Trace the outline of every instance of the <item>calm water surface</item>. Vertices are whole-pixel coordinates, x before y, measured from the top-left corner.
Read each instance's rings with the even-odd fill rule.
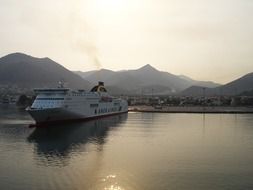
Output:
[[[229,115],[215,114],[211,115],[195,114],[174,114],[130,113],[90,122],[58,126],[40,129],[31,129],[27,127],[34,122],[24,111],[20,111],[13,107],[0,105],[0,189],[39,189],[53,190],[57,189],[70,190],[122,189],[127,190],[160,190],[189,189],[193,190],[204,189],[253,189],[253,115]]]

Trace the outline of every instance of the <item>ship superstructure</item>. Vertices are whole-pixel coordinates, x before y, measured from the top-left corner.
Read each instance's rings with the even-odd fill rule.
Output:
[[[38,89],[34,90],[37,95],[31,107],[27,108],[27,110],[36,122],[38,124],[59,122],[68,121],[72,121],[89,119],[117,114],[124,113],[128,111],[128,106],[127,101],[119,98],[113,97],[108,94],[103,82],[99,82],[99,84],[94,87],[88,92],[84,90],[77,90],[75,91],[68,88],[65,88],[62,86],[58,88]]]

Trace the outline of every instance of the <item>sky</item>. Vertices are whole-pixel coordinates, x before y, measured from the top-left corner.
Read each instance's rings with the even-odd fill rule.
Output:
[[[0,56],[16,52],[22,52],[37,57],[48,57],[61,64],[68,69],[86,71],[104,68],[114,70],[136,69],[149,64],[160,70],[166,71],[177,75],[182,74],[198,80],[209,80],[221,83],[225,83],[235,79],[247,73],[253,72],[253,0],[247,0],[52,0],[0,0]]]

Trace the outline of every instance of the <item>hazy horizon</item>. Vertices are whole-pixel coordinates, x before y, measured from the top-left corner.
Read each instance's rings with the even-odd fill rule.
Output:
[[[253,16],[253,2],[248,0],[217,0],[213,1],[187,0],[174,1],[157,0],[135,0],[79,0],[72,2],[65,0],[57,0],[52,2],[48,0],[37,2],[30,0],[25,1],[11,0],[0,0],[0,15],[1,27],[0,36],[1,44],[0,57],[4,56],[10,53],[21,52],[37,57],[48,57],[61,64],[70,70],[90,71],[103,68],[115,71],[137,69],[147,64],[151,65],[157,69],[178,75],[185,75],[197,80],[207,80],[224,84],[253,71],[253,24],[251,20]]]

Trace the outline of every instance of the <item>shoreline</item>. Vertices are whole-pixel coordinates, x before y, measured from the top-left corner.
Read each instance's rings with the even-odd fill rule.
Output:
[[[158,109],[151,106],[129,106],[129,112],[141,112],[160,113],[198,113],[216,114],[220,113],[225,114],[253,114],[253,107],[242,107],[222,106],[177,106],[162,106],[164,107]]]

